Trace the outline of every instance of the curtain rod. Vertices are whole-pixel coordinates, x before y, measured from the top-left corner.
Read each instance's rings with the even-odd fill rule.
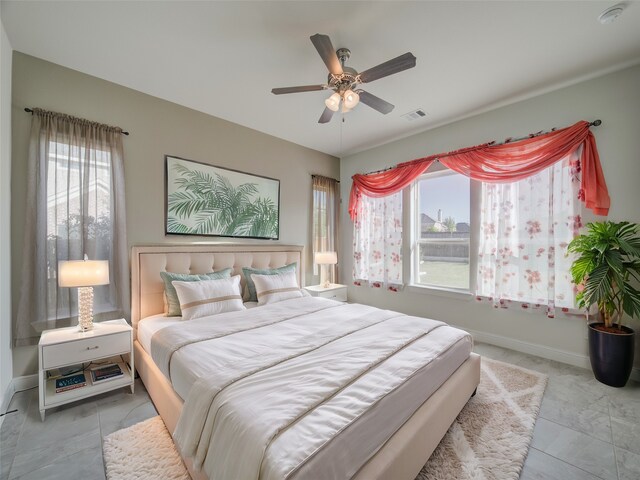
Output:
[[[34,113],[33,109],[29,108],[30,107],[25,107],[24,110],[25,112],[33,114]],[[129,132],[127,131],[121,131],[122,134],[125,135],[129,136]]]
[[[315,174],[311,174],[312,178],[325,178],[336,181],[338,183],[340,183],[340,180],[335,179],[331,177],[327,177],[322,175]]]
[[[530,138],[534,138],[538,136],[556,131],[558,129],[555,127],[550,130],[546,131],[541,131],[521,137],[517,138],[510,137],[506,139],[502,142],[494,142],[496,141],[488,142],[490,146],[496,146],[514,142]],[[381,173],[396,168],[397,165],[378,170],[369,172],[363,175],[368,175],[372,174]],[[603,123],[599,118],[589,123],[589,126],[599,126]],[[437,162],[440,160],[436,159],[434,160]]]

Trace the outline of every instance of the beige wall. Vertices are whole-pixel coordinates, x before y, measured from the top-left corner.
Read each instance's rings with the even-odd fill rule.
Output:
[[[20,261],[22,249],[27,145],[31,116],[23,111],[24,107],[39,107],[122,127],[131,133],[124,141],[128,240],[130,244],[236,241],[232,239],[204,237],[164,236],[164,155],[168,154],[280,179],[280,243],[310,246],[311,174],[318,174],[339,178],[339,159],[184,107],[23,54],[15,51],[13,67],[13,153],[12,256],[17,260],[13,265],[14,315],[20,278]],[[36,372],[35,348],[17,348],[14,354],[14,376],[24,375]],[[270,241],[249,240],[245,243],[266,243]],[[306,265],[310,265],[310,253],[307,247]],[[306,283],[314,282],[309,274]]]
[[[12,379],[11,328],[11,253],[10,249],[11,235],[9,226],[11,215],[10,209],[11,199],[10,177],[11,173],[11,75],[12,50],[0,19],[0,383],[0,406],[4,407],[4,395]]]
[[[640,72],[638,66],[585,82],[394,142],[341,159],[342,213],[342,283],[352,284],[352,224],[347,213],[347,201],[353,174],[367,172],[431,154],[477,144],[494,139],[498,140],[550,128],[567,126],[579,120],[602,120],[603,124],[594,130],[612,202],[609,218],[616,221],[626,220],[640,222]],[[494,310],[490,306],[477,303],[470,298],[453,295],[445,296],[405,291],[396,294],[363,288],[349,287],[350,300],[443,320],[476,332],[479,339],[575,364],[586,366],[587,346],[585,320],[564,316],[549,320],[543,315],[521,313],[516,310]],[[636,365],[640,366],[640,355],[636,355]],[[637,331],[640,323],[634,322]]]

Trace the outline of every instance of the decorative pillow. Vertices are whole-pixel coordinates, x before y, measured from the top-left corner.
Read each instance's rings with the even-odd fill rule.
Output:
[[[256,288],[251,277],[253,274],[262,275],[276,275],[285,272],[295,272],[297,268],[297,262],[292,263],[282,267],[271,269],[257,269],[246,267],[241,268],[247,285],[248,297],[244,300],[250,302],[257,302]]]
[[[219,279],[224,278],[230,278],[232,269],[229,268],[205,274],[185,274],[166,272],[159,272],[164,282],[165,288],[166,312],[166,316],[180,316],[181,314],[180,303],[175,289],[172,283],[173,281],[190,282]]]
[[[258,301],[258,305],[263,305],[277,302],[293,298],[303,297],[304,295],[298,285],[295,272],[286,272],[273,275],[261,275],[255,274],[251,275],[253,281],[256,289]]]
[[[240,293],[240,274],[236,276],[214,280],[206,280],[194,282],[173,281],[180,302],[183,320],[187,320],[232,311],[245,310]]]

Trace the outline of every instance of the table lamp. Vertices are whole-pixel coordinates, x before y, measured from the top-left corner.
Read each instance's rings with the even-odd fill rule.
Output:
[[[79,328],[82,331],[87,331],[93,329],[93,286],[109,284],[109,270],[108,261],[98,260],[89,261],[86,254],[84,260],[72,261],[60,261],[58,265],[58,282],[60,287],[78,287],[78,306]]]
[[[329,288],[330,284],[327,273],[328,265],[332,265],[337,264],[337,252],[326,251],[328,252],[315,252],[314,261],[317,264],[321,266],[321,286],[324,288]]]

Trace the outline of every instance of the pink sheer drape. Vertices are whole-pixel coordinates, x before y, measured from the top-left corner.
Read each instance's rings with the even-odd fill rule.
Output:
[[[564,158],[583,145],[581,158],[582,180],[579,197],[587,207],[599,215],[607,215],[610,205],[610,201],[596,146],[595,138],[589,128],[590,124],[585,121],[580,121],[572,126],[530,138],[499,145],[488,143],[451,152],[433,155],[400,164],[389,170],[379,173],[367,175],[354,174],[349,206],[349,212],[353,220],[357,215],[357,206],[361,195],[377,197],[393,194],[403,189],[423,173],[436,159],[445,166],[472,179],[492,183],[514,182],[534,175]]]

